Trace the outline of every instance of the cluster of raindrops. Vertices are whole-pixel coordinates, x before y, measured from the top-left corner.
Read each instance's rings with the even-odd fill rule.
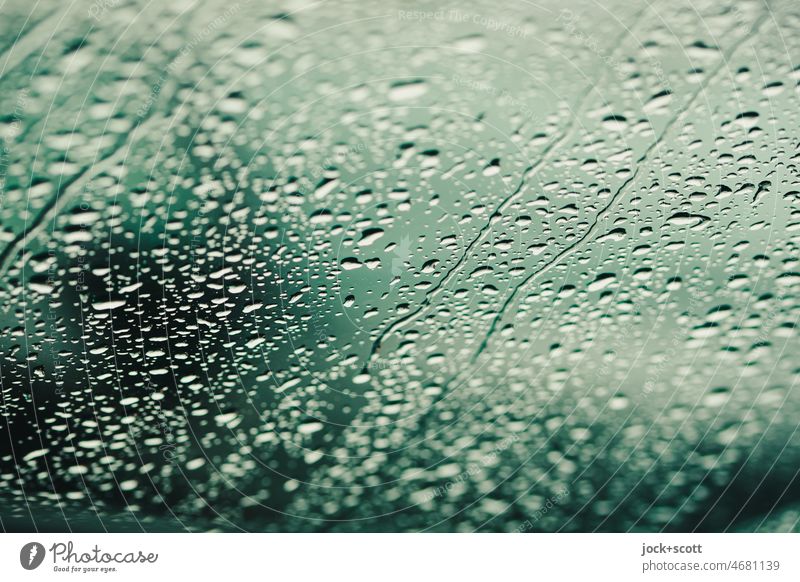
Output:
[[[613,531],[797,529],[800,504],[797,333],[800,310],[800,65],[800,7],[790,0],[729,2],[515,2],[504,8],[501,27],[493,4],[479,0],[433,9],[427,3],[299,2],[123,3],[85,0],[74,4],[13,2],[5,7],[0,62],[0,274],[0,526],[17,529],[327,531]]]

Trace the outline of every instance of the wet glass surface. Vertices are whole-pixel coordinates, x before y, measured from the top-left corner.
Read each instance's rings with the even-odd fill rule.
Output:
[[[798,124],[800,6],[795,2],[529,2],[444,4],[417,2],[84,2],[9,2],[1,6],[0,86],[3,188],[0,200],[0,378],[0,518],[6,530],[491,531],[796,531],[799,519],[798,358],[800,195]]]

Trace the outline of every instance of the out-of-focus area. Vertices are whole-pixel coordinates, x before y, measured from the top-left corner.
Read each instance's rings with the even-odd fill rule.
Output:
[[[0,6],[0,526],[7,531],[793,531],[800,527],[798,360],[800,201],[799,151],[800,5],[793,0],[751,1],[456,2],[131,2],[119,0],[13,2]]]

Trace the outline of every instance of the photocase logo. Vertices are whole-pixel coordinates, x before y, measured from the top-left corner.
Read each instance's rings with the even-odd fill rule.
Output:
[[[411,256],[411,251],[410,238],[406,236],[401,239],[401,240],[398,246],[394,250],[395,255],[392,259],[391,266],[391,274],[394,276],[398,276],[405,271],[407,262]]]
[[[37,542],[30,542],[23,546],[20,552],[20,562],[23,568],[27,570],[33,570],[40,566],[45,557],[45,549],[43,545]]]

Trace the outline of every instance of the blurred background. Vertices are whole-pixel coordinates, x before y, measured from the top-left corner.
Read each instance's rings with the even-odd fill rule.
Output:
[[[0,526],[7,531],[787,531],[800,528],[798,353],[800,206],[798,110],[800,5],[791,0],[639,2],[354,2],[132,2],[117,0],[31,3],[15,0],[2,4],[0,62]]]

